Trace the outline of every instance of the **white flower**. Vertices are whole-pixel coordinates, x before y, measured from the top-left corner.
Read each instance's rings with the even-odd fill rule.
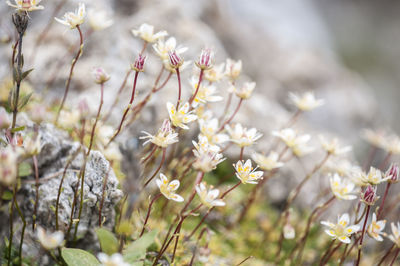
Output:
[[[108,81],[110,78],[109,74],[102,68],[100,67],[96,68],[94,68],[92,72],[93,75],[96,83],[98,84],[102,84]]]
[[[389,136],[385,139],[384,146],[383,148],[388,152],[392,154],[400,154],[400,139],[396,134],[395,136],[394,134]]]
[[[294,239],[296,234],[295,231],[294,227],[289,224],[286,224],[283,228],[284,238],[287,239]]]
[[[201,119],[197,122],[199,122],[199,126],[201,134],[207,138],[209,142],[216,145],[220,144],[230,140],[229,139],[228,135],[220,133],[218,133],[219,129],[218,120],[217,118],[212,118],[214,119],[206,120]]]
[[[238,179],[240,179],[243,184],[248,184],[246,183],[253,184],[257,184],[258,180],[262,179],[263,175],[263,171],[256,171],[257,167],[254,169],[252,166],[251,160],[249,159],[243,164],[244,161],[240,161],[240,160],[235,164],[234,165],[236,171],[236,175]]]
[[[219,147],[215,145],[209,144],[207,138],[204,136],[199,135],[199,142],[192,141],[195,148],[193,152],[196,158],[195,162],[193,164],[194,168],[201,171],[205,173],[209,172],[215,169],[218,164],[225,160],[222,154],[219,153],[220,149]]]
[[[168,35],[169,34],[165,31],[161,31],[154,34],[154,26],[145,23],[141,25],[138,30],[133,29],[132,32],[134,36],[138,36],[145,41],[149,43],[153,43],[159,39],[160,38]]]
[[[382,148],[385,148],[386,144],[386,139],[385,141],[386,136],[386,132],[382,131],[374,131],[370,129],[363,129],[361,132],[361,137],[366,141],[370,143],[371,145]]]
[[[7,186],[14,184],[17,178],[17,166],[18,154],[10,145],[3,149],[0,148],[0,184]]]
[[[122,255],[118,253],[116,253],[110,256],[104,253],[99,253],[98,256],[99,261],[100,261],[102,266],[129,266],[130,264],[125,262]]]
[[[250,98],[250,97],[252,93],[255,88],[256,84],[255,82],[247,82],[239,89],[238,90],[236,86],[234,91],[236,95],[242,99],[246,99]]]
[[[375,185],[379,184],[388,180],[391,177],[384,177],[384,176],[380,170],[373,167],[370,167],[370,169],[368,173],[363,172],[361,169],[356,170],[358,169],[356,168],[354,169],[352,174],[353,178],[358,179],[358,182],[355,182],[362,185],[363,186],[367,186],[368,184]]]
[[[319,136],[320,142],[324,150],[333,155],[338,155],[346,153],[352,150],[352,148],[351,146],[339,147],[338,140],[337,138],[332,139],[330,142],[325,139],[322,135]]]
[[[240,123],[236,123],[234,128],[231,128],[228,124],[225,128],[230,136],[230,140],[236,144],[240,147],[244,147],[252,145],[259,139],[262,137],[262,134],[257,132],[257,129],[255,128],[248,129],[243,127]]]
[[[390,236],[389,234],[389,239],[398,247],[396,248],[400,248],[400,222],[397,222],[397,226],[393,223],[391,223],[392,234]]]
[[[180,107],[178,111],[176,111],[176,107],[171,103],[167,101],[167,107],[169,115],[171,121],[174,126],[179,127],[183,129],[189,129],[189,128],[186,124],[196,120],[197,116],[193,114],[194,110],[189,112],[190,107],[188,102],[187,102]]]
[[[80,112],[77,108],[74,109],[70,111],[63,110],[60,112],[59,121],[58,125],[59,125],[65,129],[69,129],[73,128],[78,124],[81,117]]]
[[[84,3],[79,3],[79,8],[73,12],[69,12],[65,13],[63,19],[55,18],[56,21],[64,25],[68,26],[72,29],[73,29],[80,25],[84,23],[85,16],[86,14],[85,7]]]
[[[332,157],[323,165],[323,170],[328,173],[332,173],[332,172],[336,173],[340,176],[343,177],[347,176],[351,176],[351,172],[354,166],[353,166],[349,160],[345,159],[336,159],[336,157]]]
[[[13,7],[20,11],[26,11],[26,12],[44,9],[44,7],[39,5],[38,7],[38,4],[42,1],[40,0],[14,0],[15,4],[13,4],[9,1],[5,2],[10,6]]]
[[[332,192],[337,198],[347,200],[352,200],[357,198],[357,196],[353,194],[352,194],[354,190],[355,186],[355,184],[351,182],[341,178],[340,177],[336,172],[330,179],[330,184]]]
[[[64,240],[64,233],[61,231],[57,231],[53,233],[49,233],[45,231],[42,227],[38,226],[37,229],[37,237],[39,241],[44,248],[48,250],[51,250],[56,248],[62,245]]]
[[[29,155],[36,155],[40,153],[41,149],[41,137],[40,132],[38,135],[33,138],[29,136],[24,139],[24,148],[25,152]]]
[[[357,225],[353,225],[349,226],[350,219],[348,214],[346,213],[339,217],[338,219],[338,223],[336,224],[330,223],[332,222],[322,221],[321,224],[322,224],[329,227],[329,229],[325,230],[325,233],[332,237],[334,238],[332,239],[337,239],[342,242],[348,244],[351,242],[349,237],[354,233],[358,231],[361,228]]]
[[[105,29],[109,27],[114,23],[112,19],[110,19],[107,13],[103,10],[95,10],[91,9],[88,13],[88,19],[90,27],[94,30],[98,30],[97,31]]]
[[[212,189],[212,187],[207,192],[207,189],[204,183],[199,183],[201,184],[196,185],[195,189],[202,203],[209,208],[211,208],[217,206],[225,206],[225,202],[221,199],[217,199],[220,193],[218,189]]]
[[[217,82],[221,80],[223,78],[224,74],[224,69],[225,65],[226,64],[222,63],[218,65],[217,65],[210,69],[204,71],[204,78],[209,81],[212,82]]]
[[[208,102],[217,102],[222,100],[223,99],[221,96],[215,95],[217,89],[215,86],[211,85],[205,85],[202,83],[199,88],[195,98],[193,102],[193,106],[196,106],[200,104],[204,104]],[[193,93],[196,91],[197,85],[197,81],[195,77],[191,78],[191,82]]]
[[[170,182],[169,181],[168,179],[164,174],[160,173],[160,179],[156,179],[156,183],[159,188],[161,193],[168,199],[173,200],[178,202],[182,202],[184,201],[183,197],[175,193],[174,192],[179,188],[180,184],[179,180],[174,180]]]
[[[241,72],[242,68],[242,62],[241,60],[235,61],[231,59],[228,58],[226,64],[226,66],[225,75],[232,80],[236,80],[239,76]]]
[[[168,60],[169,58],[169,52],[175,50],[178,55],[179,55],[185,52],[189,48],[185,47],[177,46],[176,44],[176,40],[174,37],[170,37],[166,42],[163,38],[158,39],[157,43],[153,44],[153,48],[159,57],[163,60]]]
[[[169,59],[165,59],[164,61],[163,59],[163,64],[165,69],[175,74],[176,72],[176,68],[175,68],[170,64],[170,60]],[[192,64],[192,61],[184,61],[182,65],[179,67],[179,71],[181,72],[185,69]]]
[[[148,139],[142,144],[145,145],[149,142],[151,142],[156,145],[160,147],[165,148],[171,144],[178,142],[178,133],[175,133],[173,129],[171,127],[170,121],[166,118],[163,123],[161,128],[159,129],[157,134],[153,136],[149,133],[144,131],[141,132],[147,135],[145,136],[140,137],[140,139]]]
[[[278,131],[274,131],[271,133],[272,135],[280,138],[292,151],[296,156],[302,156],[313,151],[313,148],[306,145],[307,143],[310,139],[310,135],[304,135],[298,136],[296,131],[290,128],[288,128]]]
[[[256,153],[252,154],[252,159],[258,164],[261,169],[268,171],[278,168],[282,167],[284,164],[284,163],[279,161],[279,156],[277,152],[271,151],[268,156],[262,155],[264,154]]]
[[[386,220],[383,220],[377,221],[377,218],[375,213],[373,213],[372,221],[367,230],[368,235],[375,239],[376,240],[381,242],[383,239],[381,235],[382,234],[383,234],[382,230],[384,229],[386,224]]]
[[[324,100],[322,99],[316,99],[313,92],[307,92],[300,96],[298,94],[292,93],[289,94],[289,97],[294,104],[299,110],[304,111],[309,111],[314,109],[324,104]]]

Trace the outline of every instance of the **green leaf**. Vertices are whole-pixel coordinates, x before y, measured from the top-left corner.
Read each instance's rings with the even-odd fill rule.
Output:
[[[27,127],[23,126],[19,126],[21,127],[17,127],[11,130],[12,133],[16,133],[17,132],[22,131]]]
[[[3,201],[4,200],[8,200],[7,201],[12,199],[13,197],[13,193],[10,191],[5,191],[2,196]]]
[[[23,162],[18,165],[19,176],[22,177],[28,176],[32,174],[32,169],[30,164],[26,162]]]
[[[29,93],[28,95],[23,96],[20,100],[18,104],[18,108],[21,109],[27,104],[33,93]]]
[[[125,261],[129,263],[134,263],[144,259],[146,255],[146,250],[154,243],[156,235],[158,234],[157,230],[153,230],[153,231],[147,233],[142,236],[142,237],[131,243],[123,250],[123,256]],[[137,265],[141,265],[144,263],[140,262],[141,263]]]
[[[115,237],[113,233],[103,228],[100,228],[95,231],[100,242],[100,245],[103,252],[109,255],[111,255],[117,252],[118,252],[118,241],[116,237]]]
[[[97,260],[95,256],[90,253],[80,249],[68,248],[63,248],[62,251],[62,257],[67,264],[69,266],[83,266],[81,265],[90,266],[96,266],[100,265],[99,261]]]
[[[21,80],[25,79],[34,69],[32,69],[34,68],[30,69],[22,73],[22,77]]]

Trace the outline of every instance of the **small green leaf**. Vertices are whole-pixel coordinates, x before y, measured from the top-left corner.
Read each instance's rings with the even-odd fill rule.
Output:
[[[67,264],[69,266],[83,266],[81,265],[90,266],[96,266],[100,265],[99,261],[97,260],[95,256],[88,252],[80,249],[68,248],[63,248],[62,251],[62,257]]]
[[[30,164],[26,162],[23,162],[18,165],[19,176],[22,177],[28,176],[32,174],[32,168]]]
[[[11,130],[12,133],[14,133],[25,130],[26,127],[24,126],[20,126],[22,127],[17,127]]]
[[[2,198],[3,200],[7,200],[7,201],[12,199],[13,195],[11,191],[5,191],[3,194]]]
[[[111,255],[117,252],[118,252],[118,241],[116,237],[115,237],[113,233],[103,228],[100,228],[95,231],[100,242],[100,245],[103,252],[109,255]]]
[[[154,243],[156,235],[158,234],[157,230],[153,230],[153,231],[147,233],[142,236],[142,237],[131,243],[123,250],[123,256],[125,261],[129,263],[134,263],[144,259],[146,255],[146,250]]]
[[[32,69],[34,68],[30,69],[22,73],[22,77],[21,80],[25,79],[34,69]]]
[[[18,104],[18,108],[21,109],[27,104],[33,93],[29,93],[28,95],[23,96],[20,100]]]

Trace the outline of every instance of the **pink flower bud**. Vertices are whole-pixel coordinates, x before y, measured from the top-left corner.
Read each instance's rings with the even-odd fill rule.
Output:
[[[163,123],[160,129],[163,134],[166,134],[172,131],[172,129],[171,124],[169,119],[165,119],[163,122]]]
[[[169,58],[169,62],[171,66],[171,67],[175,69],[181,67],[184,61],[175,50],[173,50],[168,52]]]
[[[204,70],[209,69],[212,67],[213,61],[213,54],[211,50],[212,49],[203,49],[200,56],[198,62],[197,60],[196,64],[199,68]]]
[[[400,169],[397,163],[392,163],[390,167],[386,173],[386,177],[389,178],[387,182],[396,183],[399,181],[400,175]]]
[[[137,59],[135,61],[133,65],[131,65],[131,68],[136,71],[139,72],[143,72],[144,70],[144,65],[146,57],[147,56],[144,56],[140,54],[139,54]]]
[[[375,203],[379,198],[376,194],[376,187],[374,187],[370,185],[368,185],[368,186],[363,193],[362,191],[361,197],[361,201],[368,205],[374,205]]]
[[[110,78],[110,76],[106,73],[104,69],[99,67],[100,68],[95,68],[92,73],[95,79],[95,82],[99,84],[103,84],[109,80]]]

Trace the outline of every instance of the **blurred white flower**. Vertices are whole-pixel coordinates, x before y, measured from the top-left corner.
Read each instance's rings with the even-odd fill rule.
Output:
[[[219,123],[217,118],[213,118],[208,120],[201,119],[198,121],[201,135],[207,137],[208,141],[213,144],[216,145],[229,141],[229,139],[228,135],[222,133],[218,133],[219,129]]]
[[[338,155],[346,153],[352,150],[352,148],[351,146],[339,147],[339,142],[337,138],[333,138],[331,141],[327,141],[322,135],[319,135],[319,139],[322,146],[324,150],[330,154],[334,155]]]
[[[217,82],[221,80],[224,76],[224,69],[225,65],[226,64],[222,63],[218,65],[217,65],[210,69],[204,71],[204,78],[209,81],[212,82]]]
[[[42,1],[40,0],[14,0],[15,4],[13,4],[9,1],[6,2],[8,5],[12,7],[17,9],[19,11],[24,11],[28,12],[38,10],[44,9],[44,7],[40,5],[37,5]]]
[[[396,248],[400,248],[400,222],[397,222],[397,226],[396,227],[395,223],[391,223],[391,227],[392,233],[393,234],[389,235],[389,239],[398,247]]]
[[[194,111],[189,111],[190,107],[188,102],[187,102],[180,107],[178,111],[177,111],[175,105],[167,101],[167,107],[169,115],[171,121],[174,126],[179,127],[183,129],[189,129],[189,128],[186,124],[196,120],[197,118],[198,117],[194,114]]]
[[[264,154],[256,153],[252,154],[252,159],[258,164],[261,169],[268,171],[270,171],[274,169],[282,167],[284,164],[284,163],[279,161],[279,155],[275,151],[271,151],[268,156],[262,155]]]
[[[168,35],[169,34],[165,31],[161,31],[156,33],[154,33],[154,26],[144,23],[138,28],[140,29],[133,29],[132,32],[134,36],[138,36],[145,41],[149,43],[153,43],[156,41],[160,38]]]
[[[229,125],[224,126],[230,136],[230,141],[234,142],[236,144],[240,147],[244,147],[252,145],[259,139],[262,137],[262,134],[257,132],[257,129],[255,128],[248,129],[243,127],[240,123],[236,123],[234,127],[235,128],[231,128]]]
[[[0,184],[7,186],[14,184],[17,178],[17,168],[18,156],[18,152],[11,147],[10,145],[5,148],[0,148]]]
[[[361,136],[364,140],[368,142],[372,145],[376,147],[385,148],[386,142],[385,140],[386,136],[386,132],[382,131],[375,131],[371,129],[363,129],[361,132]]]
[[[197,193],[200,198],[201,202],[207,207],[210,208],[218,206],[225,206],[225,202],[223,200],[219,199],[218,200],[219,193],[220,193],[218,189],[213,189],[211,186],[209,190],[208,191],[204,183],[199,183],[195,188]]]
[[[201,171],[205,173],[209,172],[215,169],[218,164],[225,160],[222,154],[219,153],[220,149],[218,146],[210,144],[205,136],[199,135],[199,139],[198,143],[192,141],[195,148],[193,152],[196,158],[195,162],[193,164],[194,168]]]
[[[171,126],[169,119],[165,119],[162,125],[162,126],[154,136],[149,133],[145,131],[141,132],[147,135],[145,136],[140,137],[140,139],[148,139],[142,144],[145,145],[150,142],[160,147],[165,148],[171,144],[178,142],[178,133],[175,133]]]
[[[235,80],[238,78],[241,72],[242,68],[242,62],[241,60],[235,61],[231,59],[228,58],[226,63],[226,67],[225,74],[228,78],[234,81]]]
[[[34,137],[28,136],[24,139],[24,143],[23,144],[26,154],[31,155],[36,155],[40,153],[41,149],[41,136],[39,133],[38,135]]]
[[[94,30],[99,31],[107,28],[113,25],[114,22],[113,21],[104,10],[95,10],[91,9],[88,13],[88,19],[90,27]]]
[[[292,150],[293,154],[299,157],[304,155],[313,151],[313,147],[307,146],[307,142],[311,139],[310,135],[304,135],[298,136],[296,131],[290,128],[286,128],[279,131],[272,131],[272,135],[277,137],[279,138]]]
[[[102,266],[129,266],[130,264],[125,262],[122,255],[118,253],[114,253],[113,255],[109,256],[107,254],[103,253],[100,253],[97,255],[99,260],[100,261]]]
[[[200,104],[204,104],[208,102],[216,102],[220,101],[224,98],[215,94],[217,90],[216,86],[210,85],[205,85],[202,83],[199,88],[196,97],[193,102],[193,106],[196,106]],[[197,79],[194,77],[192,77],[191,82],[193,93],[196,91],[197,85]]]
[[[386,223],[386,220],[381,220],[377,221],[377,218],[375,213],[373,213],[372,221],[367,230],[368,235],[380,242],[383,241],[381,234],[385,233],[383,232],[382,232],[385,227]]]
[[[165,42],[163,38],[159,38],[157,42],[158,43],[153,44],[153,48],[159,57],[163,60],[168,60],[169,58],[169,52],[175,50],[178,55],[182,54],[183,53],[188,49],[187,47],[177,46],[175,37],[171,37],[166,41]]]
[[[336,224],[327,221],[323,221],[320,223],[330,228],[326,230],[325,229],[325,233],[332,237],[334,238],[332,239],[337,239],[342,242],[346,244],[348,244],[351,242],[349,237],[360,229],[360,225],[353,225],[349,226],[350,219],[348,214],[346,213],[344,214],[338,218],[338,223]]]
[[[255,88],[256,84],[255,82],[245,82],[238,90],[238,87],[234,87],[235,89],[235,91],[234,91],[237,96],[242,99],[246,99],[250,98],[251,95]]]
[[[389,177],[385,177],[380,170],[373,167],[370,167],[370,169],[368,173],[366,174],[363,172],[359,173],[362,175],[360,177],[363,184],[366,185],[370,184],[372,185],[376,185],[386,181],[391,178]]]
[[[400,139],[397,135],[393,134],[391,135],[386,137],[385,140],[383,148],[388,152],[392,154],[396,155],[400,154]]]
[[[159,188],[161,193],[168,199],[173,200],[178,202],[182,202],[184,201],[183,197],[175,193],[174,192],[179,188],[180,184],[179,180],[174,180],[170,182],[169,181],[168,179],[164,174],[160,173],[160,178],[156,179],[156,183]]]
[[[295,235],[295,231],[294,227],[289,224],[286,224],[283,228],[284,238],[287,239],[294,239],[296,234]]]
[[[334,175],[330,177],[330,184],[332,192],[337,198],[345,200],[352,200],[357,198],[357,196],[351,193],[354,193],[355,184],[342,178],[336,173]]]
[[[302,111],[309,111],[314,109],[324,104],[324,100],[322,99],[316,99],[313,92],[307,92],[302,95],[301,96],[297,94],[293,93],[290,93],[289,96],[290,99],[297,108]]]
[[[63,18],[62,19],[56,18],[54,19],[58,22],[64,25],[68,26],[72,29],[73,29],[80,25],[84,23],[85,16],[86,14],[85,7],[84,3],[79,3],[79,6],[77,10],[74,11],[76,12],[69,12],[65,13]]]
[[[64,234],[62,231],[58,231],[51,233],[46,232],[42,227],[38,226],[37,229],[37,237],[41,245],[47,250],[51,250],[56,248],[62,246],[64,239]]]
[[[246,183],[253,184],[257,184],[258,180],[262,179],[263,175],[263,171],[256,171],[257,167],[254,169],[252,166],[251,160],[249,159],[244,163],[245,162],[239,160],[234,166],[236,171],[236,175],[238,179],[240,179],[243,184],[248,184]]]

